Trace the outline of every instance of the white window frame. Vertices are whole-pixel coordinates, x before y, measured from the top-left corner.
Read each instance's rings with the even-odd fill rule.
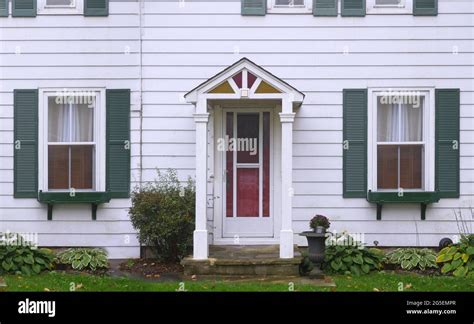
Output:
[[[368,158],[367,162],[368,190],[375,191],[395,192],[401,189],[384,189],[378,190],[377,175],[377,96],[379,96],[384,92],[403,92],[407,91],[412,92],[418,92],[424,96],[423,119],[423,140],[424,144],[423,167],[422,181],[423,189],[409,189],[401,188],[406,192],[415,192],[434,191],[435,185],[435,92],[435,88],[373,88],[368,90],[368,107],[367,144]]]
[[[413,14],[413,0],[401,0],[401,6],[393,5],[377,5],[375,0],[367,0],[366,10],[368,14]]]
[[[304,0],[304,6],[294,6],[296,7],[280,6],[276,5],[276,0],[267,0],[267,13],[290,14],[305,14],[312,13],[312,0]]]
[[[45,192],[49,191],[60,192],[69,192],[69,189],[53,190],[49,190],[48,179],[48,97],[55,96],[59,93],[68,92],[76,93],[77,92],[94,92],[96,96],[94,111],[94,140],[95,144],[94,167],[94,189],[74,189],[78,192],[104,192],[106,189],[105,177],[106,173],[106,167],[105,163],[106,157],[106,116],[105,89],[101,88],[76,88],[62,89],[51,88],[47,89],[40,89],[39,94],[39,116],[38,120],[39,124],[38,135],[38,185],[39,189]]]
[[[37,15],[65,15],[63,14],[71,15],[83,15],[83,8],[84,0],[73,0],[73,6],[60,6],[62,5],[55,6],[47,5],[47,0],[38,0],[38,4]]]

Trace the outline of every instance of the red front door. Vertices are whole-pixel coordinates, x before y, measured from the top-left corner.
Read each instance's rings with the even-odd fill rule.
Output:
[[[224,236],[246,236],[253,237],[258,236],[267,237],[273,235],[272,222],[270,213],[271,153],[271,112],[242,112],[228,111],[224,113],[226,143],[225,162],[226,176]]]

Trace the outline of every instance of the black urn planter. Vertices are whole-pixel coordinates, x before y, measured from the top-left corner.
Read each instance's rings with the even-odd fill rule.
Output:
[[[299,234],[301,236],[306,236],[308,243],[308,259],[312,262],[314,266],[312,270],[309,275],[310,278],[320,279],[324,278],[321,269],[322,263],[324,262],[325,254],[325,247],[326,233],[318,233],[314,231],[306,231]]]

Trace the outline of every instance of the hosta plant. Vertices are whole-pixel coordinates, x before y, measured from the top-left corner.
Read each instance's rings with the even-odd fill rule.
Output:
[[[474,235],[472,234],[470,235],[462,235],[459,243],[443,248],[438,254],[436,261],[441,267],[441,273],[451,273],[457,277],[463,277],[469,274],[474,272]]]
[[[372,271],[376,270],[380,270],[383,268],[382,263],[384,256],[383,252],[378,249],[365,247],[360,244],[356,244],[352,245],[330,245],[326,247],[324,268],[331,273],[349,274],[356,275],[367,274]]]
[[[0,233],[2,243],[0,246],[0,274],[6,274],[29,275],[38,274],[46,270],[51,270],[53,267],[54,255],[51,250],[45,249],[38,249],[33,245],[23,240],[21,236],[13,233],[3,234]]]
[[[108,263],[107,254],[105,250],[97,248],[71,248],[62,252],[58,255],[58,259],[60,263],[70,265],[73,269],[78,270],[86,270],[86,269],[95,271],[97,269],[108,268]]]
[[[417,269],[424,270],[427,268],[437,268],[436,258],[436,254],[433,250],[425,248],[422,249],[418,248],[400,248],[388,253],[385,260],[386,263],[393,264],[400,266],[403,270],[410,270]]]

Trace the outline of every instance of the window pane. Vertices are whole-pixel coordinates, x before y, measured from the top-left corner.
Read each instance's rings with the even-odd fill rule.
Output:
[[[48,97],[48,142],[67,142],[70,140],[69,113],[69,109],[68,105],[62,104],[57,104],[55,100],[57,97]]]
[[[237,217],[259,217],[259,169],[255,168],[241,168],[237,170]]]
[[[304,0],[276,0],[275,4],[280,6],[289,6],[293,5],[296,6],[300,6],[304,5]]]
[[[378,154],[377,169],[377,185],[379,189],[398,189],[398,146],[386,145],[379,145],[377,150]]]
[[[233,217],[233,161],[233,151],[227,148],[226,155],[226,217]],[[229,139],[233,138],[233,120],[234,112],[226,112],[226,135]]]
[[[61,145],[62,146],[48,146],[48,185],[49,189],[69,189],[69,147]]]
[[[387,104],[381,103],[379,98],[378,102],[377,115],[377,140],[380,142],[395,142],[399,140],[398,110],[398,105],[394,104]]]
[[[73,1],[75,0],[46,0],[46,5],[49,6],[69,6],[73,5]]]
[[[270,112],[264,112],[263,115],[263,217],[270,217]]]
[[[237,149],[237,163],[259,163],[259,150],[258,146],[259,138],[259,114],[237,114],[237,143],[235,143],[235,149]]]
[[[411,145],[409,146],[400,146],[400,187],[406,189],[422,189],[422,145]]]
[[[94,115],[93,111],[94,103],[88,104],[85,97],[77,97],[73,98],[74,103],[60,103],[64,100],[58,102],[55,97],[49,97],[48,102],[48,142],[93,142],[93,121]]]
[[[376,5],[399,5],[401,2],[401,0],[376,0]]]
[[[89,145],[90,146],[71,146],[71,187],[77,189],[93,189],[93,146]]]
[[[72,142],[93,142],[93,108],[91,108],[85,104],[78,104],[73,106],[72,113],[72,131],[71,129],[72,137]]]
[[[416,141],[422,141],[423,122],[423,106],[421,101],[420,105],[406,104],[401,105],[401,136],[400,141],[407,141],[411,142]]]

